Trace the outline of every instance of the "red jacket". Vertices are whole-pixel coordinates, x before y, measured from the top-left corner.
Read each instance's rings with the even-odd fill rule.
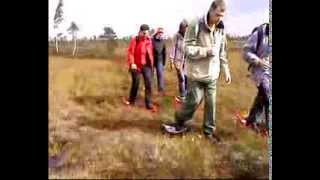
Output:
[[[150,38],[148,36],[147,38],[141,37],[137,37],[135,36],[131,38],[127,51],[127,56],[128,56],[127,60],[129,69],[132,63],[133,65],[133,63],[137,65],[137,70],[140,71],[143,65],[147,64],[147,57],[150,61],[150,64],[152,68],[154,63],[153,51],[152,42]]]

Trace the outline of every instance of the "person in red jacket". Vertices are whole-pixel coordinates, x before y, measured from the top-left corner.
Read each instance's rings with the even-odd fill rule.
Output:
[[[152,110],[156,110],[152,105],[151,101],[152,85],[152,75],[154,62],[152,42],[149,33],[149,26],[145,24],[141,24],[138,36],[133,36],[130,41],[127,52],[128,67],[132,77],[132,82],[128,101],[125,103],[128,105],[134,105],[137,96],[139,85],[140,78],[141,74],[143,75],[145,87],[145,105],[147,109]]]

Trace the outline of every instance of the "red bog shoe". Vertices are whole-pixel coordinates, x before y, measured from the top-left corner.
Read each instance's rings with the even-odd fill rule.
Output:
[[[236,113],[235,116],[238,121],[242,127],[247,127],[247,122],[246,118],[243,117],[240,113]]]
[[[236,113],[236,118],[240,124],[242,126],[240,127],[246,128],[252,130],[258,134],[262,134],[260,129],[259,128],[256,123],[252,123],[247,121],[248,120],[239,113]]]

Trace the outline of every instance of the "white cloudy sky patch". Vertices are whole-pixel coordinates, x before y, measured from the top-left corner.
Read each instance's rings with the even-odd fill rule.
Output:
[[[66,35],[69,35],[66,31],[72,20],[76,22],[80,29],[78,34],[80,37],[98,35],[103,34],[103,26],[111,26],[120,37],[136,34],[140,24],[145,23],[149,24],[153,28],[160,26],[164,27],[167,33],[171,35],[176,32],[180,21],[184,18],[191,18],[202,15],[208,8],[212,1],[212,0],[153,0],[64,0],[64,5],[63,9],[64,13],[64,21],[58,30]],[[266,0],[245,1],[235,0],[229,0],[228,3],[229,6],[225,22],[227,28],[227,32],[231,34],[246,35],[257,25],[268,21],[268,1]],[[53,29],[53,18],[58,1],[59,0],[49,0],[49,36],[52,37],[57,33]]]

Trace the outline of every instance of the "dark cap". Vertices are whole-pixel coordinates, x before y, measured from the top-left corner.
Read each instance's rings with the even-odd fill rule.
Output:
[[[150,29],[148,25],[146,24],[142,24],[140,27],[140,31],[145,31]]]

